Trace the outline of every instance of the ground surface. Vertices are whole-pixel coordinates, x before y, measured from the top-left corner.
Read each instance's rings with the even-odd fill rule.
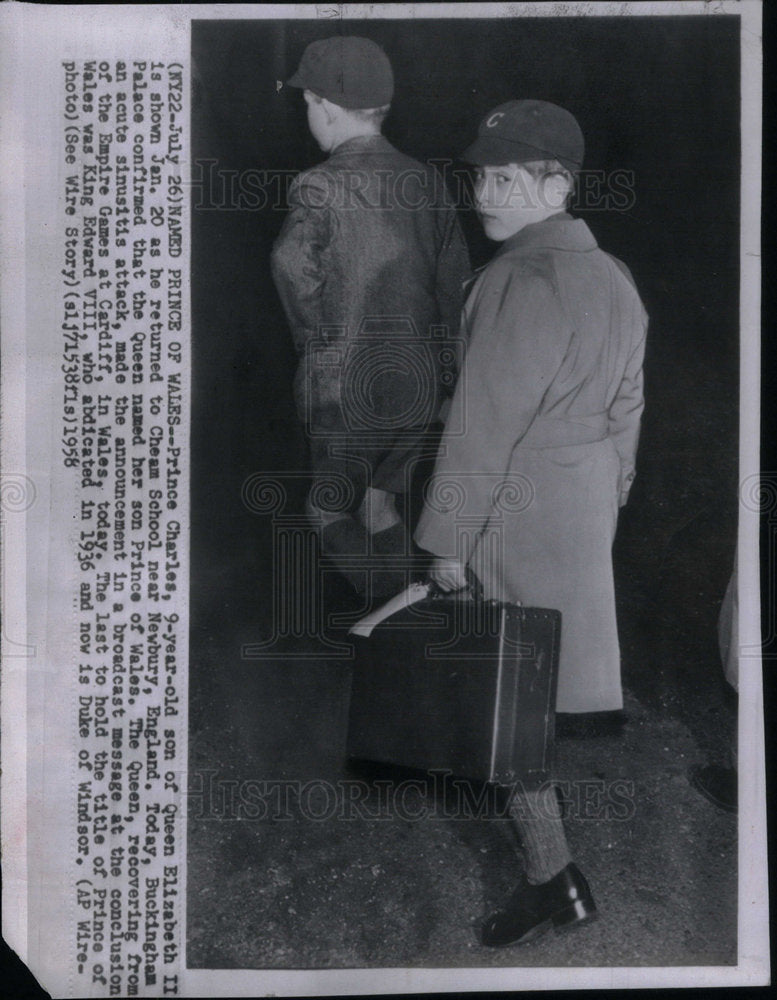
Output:
[[[704,800],[688,783],[692,765],[726,758],[735,714],[717,681],[714,642],[692,642],[696,630],[687,628],[684,642],[668,618],[652,617],[661,640],[651,645],[640,632],[640,615],[626,612],[623,658],[633,666],[625,704],[626,722],[621,735],[574,734],[557,740],[557,772],[567,803],[566,825],[573,855],[591,883],[600,913],[597,922],[564,934],[549,934],[523,947],[489,951],[478,943],[478,925],[512,888],[522,872],[520,854],[507,823],[454,805],[428,782],[409,787],[407,774],[353,770],[344,753],[350,671],[347,661],[320,658],[250,661],[241,658],[240,647],[263,636],[258,625],[235,630],[229,639],[211,632],[197,643],[189,811],[188,964],[207,968],[290,968],[436,966],[627,966],[736,964],[737,819]],[[346,799],[360,781],[358,809]],[[283,792],[267,790],[266,781],[284,781]],[[297,639],[277,648],[301,649]]]

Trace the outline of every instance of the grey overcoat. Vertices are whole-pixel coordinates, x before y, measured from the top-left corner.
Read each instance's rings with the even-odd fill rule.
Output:
[[[643,400],[642,366],[648,318],[626,267],[599,249],[586,223],[561,213],[518,233],[503,243],[492,262],[479,274],[463,310],[469,346],[415,539],[422,548],[469,563],[483,581],[486,596],[558,609],[563,613],[557,710],[567,712],[610,710],[623,707],[611,553],[619,506],[625,503],[633,478]]]

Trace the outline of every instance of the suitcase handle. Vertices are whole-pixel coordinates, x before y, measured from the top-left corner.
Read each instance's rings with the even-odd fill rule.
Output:
[[[434,599],[438,599],[471,600],[477,603],[482,603],[484,600],[483,586],[480,580],[471,568],[468,565],[464,567],[467,584],[466,588],[458,591],[448,592],[441,589],[434,581],[430,580],[426,581],[426,585],[430,587],[430,596]]]
[[[429,596],[434,599],[452,599],[461,601],[470,600],[476,603],[485,603],[484,592],[482,583],[470,566],[466,565],[464,569],[467,582],[467,587],[459,591],[449,592],[441,590],[434,581],[428,580],[424,583],[429,589]],[[523,602],[515,601],[514,606],[523,607]],[[499,603],[499,601],[492,598],[487,603]]]
[[[467,590],[472,599],[476,602],[481,603],[485,601],[482,582],[468,564],[465,568],[465,573],[468,585]],[[515,606],[522,606],[522,601],[513,602]],[[500,603],[492,598],[488,603]]]

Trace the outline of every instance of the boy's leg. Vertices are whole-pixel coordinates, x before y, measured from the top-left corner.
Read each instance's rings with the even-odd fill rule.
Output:
[[[363,500],[355,513],[356,518],[368,532],[372,535],[385,531],[403,522],[396,508],[394,493],[368,486],[365,491]]]
[[[533,792],[524,791],[511,797],[509,808],[510,816],[518,831],[523,848],[527,881],[536,885],[549,881],[572,861],[561,817],[561,813],[554,786],[546,785],[541,790]]]
[[[596,908],[588,883],[571,858],[561,818],[560,809],[553,786],[547,786],[538,792],[519,792],[511,798],[509,810],[521,838],[525,854],[526,878],[516,889],[503,909],[491,915],[484,924],[482,938],[484,945],[496,947],[530,940],[549,928],[578,923],[595,915]]]
[[[366,586],[366,570],[354,568],[354,560],[368,555],[368,537],[364,528],[355,517],[355,510],[362,501],[366,483],[354,478],[354,472],[360,472],[359,465],[354,469],[338,452],[345,439],[344,428],[340,426],[338,411],[328,410],[324,414],[328,421],[324,423],[323,417],[313,426],[310,441],[310,470],[313,475],[313,482],[306,501],[306,514],[319,539],[321,553],[329,558],[336,568],[359,594],[363,594]]]
[[[328,557],[341,574],[346,578],[358,595],[374,600],[384,600],[402,590],[407,584],[407,573],[402,566],[386,565],[383,557],[403,555],[406,543],[404,526],[393,505],[393,495],[385,494],[385,501],[378,497],[377,517],[374,505],[374,494],[382,493],[368,486],[361,504],[353,513],[345,511],[326,511],[319,508],[308,498],[307,513],[311,523],[317,530],[322,554]]]

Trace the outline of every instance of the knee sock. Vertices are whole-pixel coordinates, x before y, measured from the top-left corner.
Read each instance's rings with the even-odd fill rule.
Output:
[[[541,884],[551,879],[572,861],[565,834],[554,786],[548,785],[539,791],[531,792],[523,791],[512,796],[509,807],[510,816],[519,832],[525,857],[526,876],[529,884]]]
[[[358,521],[373,535],[401,524],[402,520],[396,509],[395,502],[395,495],[384,490],[367,487],[363,501],[355,514]]]

